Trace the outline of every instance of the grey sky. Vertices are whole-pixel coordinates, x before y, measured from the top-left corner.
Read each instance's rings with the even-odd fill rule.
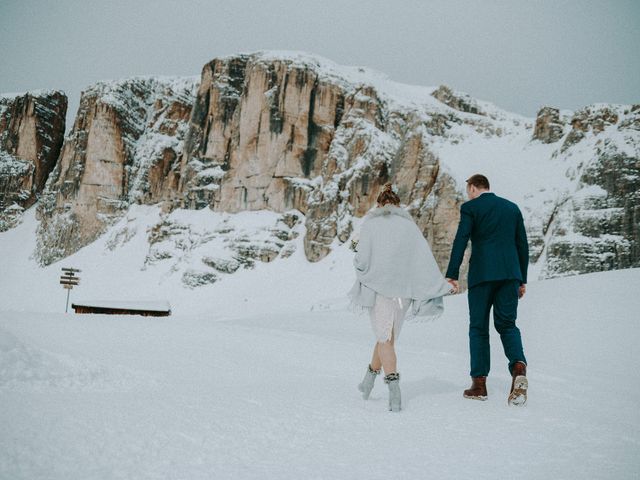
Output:
[[[445,84],[506,109],[532,117],[543,104],[572,110],[593,102],[640,103],[640,2],[633,0],[465,1],[293,0],[263,1],[73,0],[0,0],[0,93],[42,88],[59,88],[70,96],[70,121],[75,114],[81,89],[98,80],[147,74],[198,75],[203,64],[216,56],[264,49],[299,50],[316,53],[345,65],[364,65],[384,72],[392,79],[410,84],[433,85]]]

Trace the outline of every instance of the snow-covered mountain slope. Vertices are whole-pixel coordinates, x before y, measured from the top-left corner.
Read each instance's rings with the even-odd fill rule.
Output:
[[[306,305],[348,289],[353,280],[352,253],[345,245],[337,245],[332,255],[321,262],[311,263],[305,258],[303,245],[304,219],[300,212],[277,213],[268,211],[242,212],[230,214],[203,209],[198,211],[181,209],[165,214],[158,206],[136,205],[101,238],[61,261],[41,268],[34,258],[36,221],[34,208],[27,210],[20,225],[0,236],[0,251],[12,253],[2,258],[2,274],[0,278],[0,303],[3,309],[54,312],[65,308],[66,293],[58,283],[62,266],[82,269],[80,286],[72,290],[70,304],[75,300],[169,300],[174,314],[215,312],[227,315],[245,315],[278,305],[280,310],[287,311],[293,305]],[[336,276],[329,286],[318,285],[316,277],[335,270]],[[279,285],[275,290],[264,286]]]
[[[533,279],[640,266],[638,207],[640,203],[640,105],[591,105],[573,113],[544,107],[536,119],[528,119],[444,86],[434,87],[399,84],[368,68],[343,66],[317,56],[298,52],[256,52],[213,59],[203,66],[201,78],[140,77],[96,84],[84,91],[78,116],[38,207],[40,221],[36,257],[43,266],[62,259],[97,239],[130,212],[131,205],[157,205],[164,210],[209,208],[216,212],[270,211],[282,214],[296,210],[304,217],[303,249],[308,261],[318,261],[349,239],[357,222],[373,205],[383,183],[391,181],[428,240],[441,269],[445,269],[464,194],[465,179],[477,172],[488,174],[495,192],[516,201],[523,209],[530,239]]]
[[[202,310],[195,297],[171,317],[157,318],[6,311],[3,297],[0,320],[0,478],[22,479],[181,478],[297,479],[301,478],[576,479],[635,479],[640,468],[640,414],[637,407],[640,331],[637,324],[639,268],[534,282],[519,307],[519,321],[529,362],[530,400],[524,408],[509,408],[506,401],[510,381],[497,335],[492,332],[492,372],[488,382],[489,400],[481,403],[462,398],[462,390],[468,386],[467,307],[464,295],[445,298],[445,315],[433,324],[405,324],[397,345],[404,409],[397,415],[386,410],[386,387],[379,379],[369,401],[363,401],[355,387],[364,373],[374,340],[367,318],[348,312],[343,302],[344,270],[337,260],[332,271],[315,264],[300,277],[276,275],[280,264],[296,261],[294,256],[263,265],[261,289],[208,292],[209,310]],[[23,304],[36,300],[43,284],[37,283],[20,294]],[[251,313],[244,299],[261,304]],[[130,287],[133,283],[124,271],[119,279]]]

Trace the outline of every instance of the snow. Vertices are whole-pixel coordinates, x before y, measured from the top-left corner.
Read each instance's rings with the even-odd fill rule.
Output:
[[[131,205],[127,213],[97,240],[63,260],[41,269],[34,260],[37,221],[34,207],[27,209],[19,226],[0,234],[0,432],[0,479],[9,478],[373,478],[636,478],[639,470],[640,416],[637,406],[640,333],[637,325],[639,269],[539,281],[547,251],[531,270],[527,295],[520,305],[520,323],[530,364],[530,402],[523,410],[506,407],[509,380],[497,335],[492,333],[494,367],[489,382],[489,402],[463,400],[461,391],[468,386],[467,311],[465,296],[447,297],[445,315],[435,324],[407,324],[397,344],[405,410],[396,416],[386,411],[386,389],[380,378],[370,401],[362,401],[355,387],[364,373],[373,341],[368,320],[348,311],[346,294],[354,279],[349,242],[334,241],[330,255],[318,263],[307,262],[304,252],[304,215],[292,229],[282,225],[282,214],[269,211],[230,213],[178,209],[166,215],[159,206]],[[600,147],[614,149],[633,157],[639,147],[635,137],[614,124],[562,151],[563,138],[551,145],[531,140],[533,120],[505,112],[486,102],[476,101],[484,116],[458,112],[443,137],[422,131],[425,143],[461,188],[472,173],[486,173],[496,193],[518,203],[530,230],[550,241],[552,213],[569,201],[604,196],[602,187],[581,185],[580,176]],[[122,93],[129,82],[153,85],[135,124],[146,131],[134,145],[131,202],[141,196],[149,166],[167,148],[181,149],[182,129],[172,138],[155,129],[165,118],[150,116],[156,98],[192,97],[200,78],[140,77],[99,83],[89,88],[104,101],[124,108],[136,99]],[[431,96],[434,88],[399,84],[380,73],[360,67],[346,67],[300,52],[254,53],[267,63],[277,59],[315,68],[322,79],[339,82],[352,92],[372,84],[383,102],[423,120],[454,111]],[[357,136],[340,128],[330,150],[348,176],[397,149],[399,137],[356,119]],[[58,283],[62,266],[82,269],[82,283],[71,291],[70,303],[96,302],[106,305],[171,304],[171,317],[63,314],[67,293]],[[237,245],[260,252],[281,250],[274,260],[245,270],[234,256]],[[296,186],[321,190],[327,199],[339,194],[336,182],[317,179],[288,178]],[[566,242],[622,242],[623,238],[607,234],[591,240],[567,227]],[[348,160],[344,142],[363,138],[368,146],[361,156]],[[216,180],[224,171],[200,164],[198,176]],[[348,217],[337,212],[340,231],[348,226]]]
[[[488,402],[464,400],[461,393],[468,385],[467,306],[464,294],[445,298],[445,315],[435,323],[406,323],[397,345],[404,410],[397,415],[386,410],[386,388],[379,378],[369,401],[363,401],[356,387],[364,373],[374,341],[367,317],[349,312],[346,294],[353,281],[352,253],[346,245],[334,245],[332,253],[317,264],[306,261],[299,235],[293,255],[228,275],[216,284],[190,289],[180,283],[180,273],[141,267],[141,249],[148,249],[146,228],[157,223],[160,213],[153,207],[135,206],[132,214],[97,241],[59,263],[40,269],[29,256],[34,246],[35,217],[30,207],[19,226],[0,235],[1,264],[0,302],[0,478],[22,479],[177,478],[371,478],[494,478],[633,479],[639,470],[640,412],[637,408],[640,332],[638,325],[640,268],[529,283],[518,313],[529,363],[530,400],[526,408],[508,408],[506,401],[510,381],[498,337],[492,332],[493,370],[488,382]],[[82,282],[70,296],[130,301],[169,300],[173,309],[170,317],[64,314],[65,292],[57,283],[61,266],[82,269]],[[175,211],[173,220],[206,231],[228,225],[238,234],[271,225],[278,215],[272,212],[224,213],[203,211]],[[197,266],[199,259],[184,259],[186,269]],[[113,239],[113,250],[104,244]]]
[[[60,90],[50,89],[37,89],[21,92],[12,92],[0,93],[0,100],[10,100],[27,95],[34,97],[48,96],[60,93],[64,94],[64,92]]]
[[[33,163],[10,154],[4,151],[0,150],[0,176],[5,177],[17,177],[25,175],[34,168]]]
[[[317,72],[321,80],[343,85],[349,91],[356,92],[364,85],[374,87],[378,93],[387,101],[409,108],[419,108],[428,107],[430,111],[446,112],[453,110],[430,95],[438,88],[433,86],[413,85],[397,82],[389,78],[387,74],[364,66],[350,66],[338,64],[331,60],[316,54],[300,51],[276,50],[262,50],[264,51],[246,52],[217,58],[221,60],[236,58],[240,55],[251,57],[254,61],[263,62],[267,64],[278,61],[292,64],[301,68],[310,68]],[[526,118],[514,113],[507,113],[487,101],[477,101],[480,108],[489,115],[524,121]],[[478,115],[455,112],[462,116],[478,117]]]
[[[486,138],[473,134],[467,125],[453,127],[452,134],[461,136],[459,143],[453,143],[447,138],[436,139],[430,147],[436,152],[459,186],[464,186],[468,177],[475,173],[483,173],[489,178],[493,190],[523,207],[537,205],[550,195],[553,199],[555,195],[554,189],[560,189],[570,183],[565,174],[568,162],[563,158],[552,158],[552,152],[558,148],[558,144],[531,143],[531,133],[523,129],[510,135]]]
[[[35,231],[38,225],[34,207],[27,209],[20,225],[0,235],[0,251],[14,252],[11,256],[3,256],[0,262],[0,305],[7,310],[64,311],[67,293],[58,284],[61,268],[70,267],[82,269],[82,283],[71,292],[70,303],[86,299],[106,299],[104,293],[119,301],[154,301],[162,298],[170,302],[173,313],[205,313],[211,310],[213,301],[218,312],[249,314],[259,312],[265,302],[276,304],[280,300],[283,310],[287,310],[288,289],[294,288],[305,278],[312,278],[321,272],[332,268],[332,262],[311,264],[304,255],[304,226],[299,224],[290,229],[279,220],[283,215],[269,211],[247,211],[234,214],[214,212],[207,208],[199,210],[175,210],[168,215],[162,214],[159,206],[132,205],[126,215],[99,239],[70,256],[44,268],[39,267],[32,256],[36,244]],[[221,281],[191,290],[183,288],[182,275],[187,271],[213,271],[202,262],[205,258],[230,259],[238,242],[244,248],[266,249],[277,241],[294,251],[289,258],[277,258],[269,265],[256,260],[254,269],[242,269],[232,274],[224,274]],[[282,278],[283,292],[268,292],[260,287],[261,282],[267,281],[274,275]],[[322,294],[322,290],[307,280],[302,282],[308,295]],[[295,239],[284,241],[277,237],[279,230],[297,234]],[[37,295],[28,302],[24,302],[24,291],[38,291]],[[338,251],[335,258],[343,262],[350,252],[345,249]],[[155,226],[160,237],[150,245],[149,239]],[[343,278],[340,284],[348,289],[349,278]],[[169,235],[163,238],[161,229],[167,229]],[[236,298],[239,303],[229,302],[229,298]],[[305,218],[298,213],[303,224]],[[305,303],[304,295],[299,301]]]

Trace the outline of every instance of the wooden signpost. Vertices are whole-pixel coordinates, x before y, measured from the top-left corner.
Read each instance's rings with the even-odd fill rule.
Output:
[[[79,285],[80,278],[76,274],[82,271],[81,270],[72,268],[62,268],[63,273],[60,279],[60,283],[67,292],[67,299],[66,303],[65,312],[66,314],[68,311],[68,306],[70,290],[75,286]]]

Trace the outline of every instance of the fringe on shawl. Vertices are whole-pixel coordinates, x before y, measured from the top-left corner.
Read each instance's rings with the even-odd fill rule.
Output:
[[[347,310],[358,315],[359,316],[366,314],[364,313],[369,314],[371,310],[374,307],[368,306],[364,306],[357,303],[353,301],[353,298],[348,305]]]
[[[431,315],[424,315],[418,316],[413,314],[410,309],[405,318],[405,322],[413,324],[420,323],[430,323],[435,321],[439,319],[443,314],[443,310]]]
[[[439,319],[444,314],[444,308],[441,308],[433,314],[429,315],[415,315],[413,312],[413,305],[416,300],[412,300],[412,303],[407,312],[405,317],[405,321],[412,324],[421,323],[430,323]],[[369,315],[373,307],[369,306],[364,306],[357,303],[352,299],[351,300],[347,307],[347,310],[359,316],[363,316],[365,314]]]
[[[425,302],[421,302],[418,306],[418,300],[414,299],[405,320],[410,323],[427,323],[432,322],[440,318],[444,312],[444,305],[443,298],[445,295],[433,298]],[[420,315],[416,315],[416,312],[420,310],[421,308],[424,312]]]

